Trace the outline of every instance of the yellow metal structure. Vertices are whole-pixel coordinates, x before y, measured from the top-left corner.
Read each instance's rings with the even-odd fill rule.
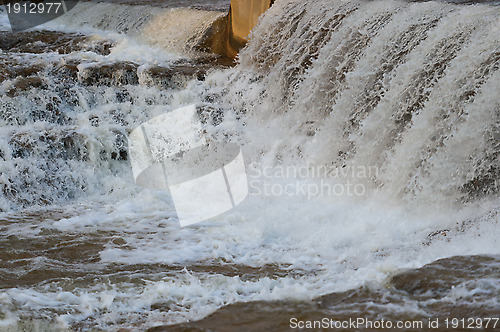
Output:
[[[226,55],[232,57],[236,56],[239,50],[244,46],[251,31],[258,22],[259,17],[271,6],[274,0],[231,0],[230,12],[228,22],[227,36]]]
[[[244,47],[251,31],[256,25],[260,16],[272,6],[274,0],[231,0],[230,10],[228,15],[221,18],[214,22],[208,32],[203,42],[198,46],[202,50],[209,51],[229,57],[234,58],[242,47]]]

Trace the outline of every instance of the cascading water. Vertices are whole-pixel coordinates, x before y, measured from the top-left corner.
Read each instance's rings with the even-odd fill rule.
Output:
[[[220,12],[81,2],[75,10],[48,25],[54,31],[38,30],[14,35],[0,30],[0,201],[1,253],[0,328],[20,329],[39,325],[43,331],[58,328],[85,330],[92,328],[142,330],[148,327],[203,318],[224,305],[237,302],[287,300],[306,301],[325,294],[367,288],[374,303],[392,276],[406,269],[417,268],[442,258],[458,255],[498,255],[500,116],[500,11],[497,3],[457,4],[442,2],[368,1],[319,1],[277,0],[261,20],[234,67],[220,68],[213,58],[195,51],[211,23],[222,16]],[[239,144],[244,152],[251,192],[245,202],[226,214],[193,227],[179,228],[169,192],[141,189],[134,184],[127,148],[127,135],[140,124],[172,110],[195,102],[210,136]],[[405,294],[391,294],[395,307],[380,305],[382,317],[432,315],[431,309],[449,302],[498,310],[499,278],[456,281],[454,291],[433,299],[405,298]],[[496,271],[499,258],[477,258],[476,262]],[[431,267],[423,275],[440,279]],[[348,310],[340,304],[331,305],[338,311]],[[401,278],[393,282],[403,289]]]
[[[240,56],[242,63],[235,71],[234,85],[243,87],[229,103],[236,109],[259,121],[287,123],[278,125],[267,124],[271,131],[282,130],[277,136],[265,136],[271,145],[281,140],[280,155],[295,157],[321,165],[378,167],[380,171],[374,185],[391,196],[446,202],[462,203],[476,197],[498,194],[498,145],[499,103],[495,97],[500,59],[498,44],[498,7],[485,5],[461,6],[439,3],[372,2],[366,3],[331,3],[321,6],[321,11],[312,11],[307,3],[299,4],[284,1],[277,4],[264,18],[261,27],[254,32],[252,42]],[[285,132],[292,139],[283,139]],[[246,91],[248,85],[253,88],[250,93]]]

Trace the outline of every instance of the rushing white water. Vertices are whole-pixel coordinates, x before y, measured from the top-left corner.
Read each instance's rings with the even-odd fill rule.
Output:
[[[14,54],[15,61],[39,66],[44,85],[9,95],[15,80],[7,80],[0,84],[0,171],[2,230],[7,236],[20,236],[41,241],[55,233],[99,238],[99,234],[112,234],[98,251],[99,261],[67,264],[41,256],[30,261],[30,267],[53,266],[64,271],[103,271],[114,265],[162,264],[174,266],[238,264],[253,267],[274,265],[304,274],[277,278],[262,276],[252,279],[185,270],[166,272],[95,275],[96,283],[74,280],[41,282],[32,287],[12,287],[0,291],[3,316],[0,325],[11,326],[30,313],[36,318],[57,318],[52,323],[65,328],[86,320],[93,326],[104,328],[151,326],[200,318],[229,303],[255,300],[310,299],[323,294],[368,285],[380,285],[400,269],[418,267],[445,256],[479,254],[498,255],[500,118],[500,7],[490,4],[460,5],[437,2],[365,1],[321,1],[312,5],[300,0],[281,0],[265,14],[234,68],[211,71],[204,81],[190,80],[181,89],[163,88],[148,76],[150,65],[170,66],[188,51],[187,41],[198,38],[220,13],[164,9],[154,14],[150,7],[134,7],[134,15],[126,5],[84,3],[80,9],[52,24],[54,28],[85,31],[94,35],[86,47],[110,38],[116,42],[108,55],[97,55],[84,49],[65,54]],[[126,135],[143,122],[171,110],[195,102],[217,125],[207,125],[207,132],[239,143],[245,154],[252,193],[244,203],[228,213],[194,227],[179,229],[169,193],[136,188],[125,153]],[[88,68],[121,61],[137,63],[137,83],[112,86],[85,84],[85,77],[93,77]],[[64,65],[78,60],[78,83],[65,82]],[[11,222],[31,213],[50,214],[54,211],[64,211],[60,217],[27,218],[27,222]],[[128,33],[124,36],[84,29],[97,29]],[[167,310],[154,309],[160,302]],[[131,281],[136,274],[141,282]],[[404,310],[419,310],[415,305]]]
[[[170,8],[143,6],[126,6],[113,3],[103,3],[81,2],[72,11],[47,25],[53,27],[76,29],[85,31],[91,28],[122,33],[132,37],[144,43],[164,50],[169,53],[184,54],[188,52],[193,52],[193,47],[199,43],[212,23],[225,14],[221,12],[183,8]]]

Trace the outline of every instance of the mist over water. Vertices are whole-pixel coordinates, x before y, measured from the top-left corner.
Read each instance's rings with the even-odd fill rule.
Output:
[[[494,3],[466,5],[438,2],[370,1],[321,1],[312,6],[304,1],[278,0],[262,18],[234,67],[221,66],[221,61],[196,49],[211,23],[220,17],[219,7],[194,9],[83,2],[72,12],[35,30],[15,35],[0,31],[0,217],[2,262],[0,268],[0,328],[19,329],[39,324],[42,329],[117,330],[122,327],[141,330],[158,325],[180,323],[205,317],[224,305],[238,302],[283,300],[306,301],[331,293],[368,288],[373,302],[395,274],[456,255],[498,256],[500,117],[500,10]],[[193,103],[197,105],[208,136],[240,145],[245,156],[251,192],[246,201],[226,214],[192,227],[180,228],[169,192],[143,189],[134,184],[127,148],[127,135],[142,123],[167,112]],[[478,274],[475,283],[458,272],[443,282],[457,287],[425,302],[475,305],[491,313],[498,309],[498,278]],[[397,293],[382,316],[401,312],[410,317],[430,316],[435,307],[418,305],[424,300]],[[498,259],[477,259],[476,263],[496,272]],[[440,272],[430,268],[422,272],[426,277],[440,278]]]

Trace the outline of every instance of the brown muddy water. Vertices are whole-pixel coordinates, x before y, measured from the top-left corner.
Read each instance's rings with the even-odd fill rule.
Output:
[[[496,2],[430,1],[321,1],[315,6],[300,0],[277,1],[255,30],[252,39],[235,61],[204,52],[203,41],[212,32],[210,27],[227,9],[228,1],[118,1],[82,2],[72,12],[45,26],[13,34],[7,29],[4,11],[0,15],[0,331],[287,331],[294,330],[391,331],[443,331],[500,330],[499,160],[500,152],[500,12]],[[129,134],[148,120],[193,103],[210,140],[235,143],[243,148],[251,192],[243,203],[221,216],[181,229],[170,191],[140,188],[134,181],[128,147]],[[364,190],[353,196],[348,190],[355,185]],[[317,192],[324,187],[346,192]]]
[[[202,320],[170,326],[158,326],[147,331],[291,331],[296,321],[312,324],[328,319],[338,323],[360,318],[373,322],[405,322],[416,327],[404,329],[408,331],[432,330],[437,331],[500,330],[500,326],[493,320],[487,328],[488,319],[498,317],[498,300],[500,296],[500,256],[456,256],[435,261],[420,268],[397,272],[389,276],[381,286],[368,285],[352,290],[324,295],[308,301],[259,301],[231,304],[220,309]],[[34,228],[50,221],[58,221],[70,217],[79,211],[48,210],[43,213],[36,212],[0,217],[0,291],[15,288],[56,288],[60,292],[77,292],[81,289],[103,284],[121,284],[130,287],[146,286],[148,282],[174,278],[181,272],[197,275],[223,276],[248,282],[257,281],[264,278],[275,279],[290,277],[298,280],[321,271],[300,271],[281,265],[246,266],[220,260],[199,262],[194,264],[101,264],[99,252],[110,246],[124,250],[134,250],[127,244],[128,232],[122,230],[104,231],[91,231],[84,234],[48,229],[41,227],[37,230],[37,235],[7,235],[10,226]],[[44,320],[34,313],[24,312],[19,324],[29,330],[39,328],[43,330],[60,329],[49,319]],[[177,303],[159,301],[150,305],[150,311],[169,312],[176,309]],[[355,327],[342,328],[343,331],[377,331],[365,322]],[[142,327],[148,316],[146,312],[130,327],[118,331],[130,331]],[[82,322],[71,326],[76,330],[88,330],[88,322]],[[50,310],[50,315],[63,315],[69,311],[62,309]],[[305,330],[327,330],[319,325]],[[147,235],[155,236],[158,232],[152,231]],[[91,328],[92,332],[107,330]],[[7,307],[16,306],[15,301]],[[428,326],[434,324],[431,328],[418,328]]]
[[[488,293],[487,288],[496,288],[500,274],[500,257],[476,256],[457,256],[436,261],[421,268],[398,273],[388,279],[384,287],[376,288],[365,287],[340,293],[332,293],[317,298],[309,302],[291,302],[287,301],[238,303],[220,309],[203,320],[166,327],[149,328],[149,332],[170,331],[283,331],[299,330],[297,321],[302,321],[305,327],[309,324],[319,324],[302,330],[322,331],[330,329],[346,331],[366,331],[391,330],[387,324],[383,326],[382,320],[394,323],[394,330],[419,331],[467,331],[472,329],[485,330],[500,330],[500,326],[493,323],[486,327],[487,318],[497,317],[499,292]],[[366,320],[354,325],[346,325],[337,329],[330,320],[339,323],[356,321],[360,318]],[[405,322],[409,328],[395,328],[398,322]],[[472,289],[478,290],[476,294],[465,294]],[[329,320],[327,325],[319,325],[325,318]],[[458,296],[460,303],[453,302]],[[459,290],[467,290],[462,295]],[[395,312],[394,307],[400,307]],[[484,294],[480,289],[486,290]]]

